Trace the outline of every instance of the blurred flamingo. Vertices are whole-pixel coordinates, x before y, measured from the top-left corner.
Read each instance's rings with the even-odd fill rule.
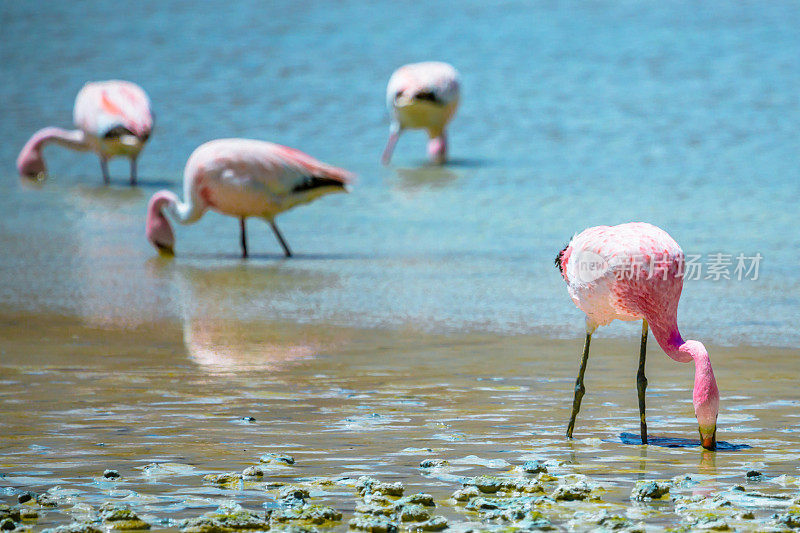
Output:
[[[615,319],[630,321],[643,320],[637,383],[640,417],[641,443],[647,445],[647,429],[645,417],[645,392],[646,388],[645,361],[648,324],[661,348],[673,359],[680,362],[695,362],[693,402],[703,448],[713,450],[716,446],[716,423],[719,407],[719,394],[709,355],[703,344],[692,340],[684,341],[677,327],[677,309],[683,285],[684,255],[678,244],[664,230],[646,223],[628,223],[615,226],[600,226],[588,228],[574,237],[556,258],[556,264],[567,284],[569,293],[575,305],[586,314],[586,338],[579,372],[576,382],[572,412],[566,435],[571,438],[585,388],[583,383],[588,357],[591,336],[598,326],[607,325]]]
[[[162,190],[153,195],[148,206],[146,229],[147,238],[160,252],[174,254],[174,234],[164,212],[168,213],[181,224],[189,224],[199,220],[208,209],[239,218],[240,224],[242,257],[248,257],[245,221],[247,217],[261,217],[269,223],[287,258],[293,254],[274,221],[277,215],[295,206],[306,203],[326,194],[347,191],[346,186],[354,177],[347,171],[327,165],[298,150],[263,141],[244,139],[218,139],[206,143],[197,148],[188,159],[184,172],[184,203],[173,192]]]
[[[149,98],[142,88],[132,82],[116,80],[87,83],[77,94],[74,109],[74,122],[78,130],[66,130],[55,127],[47,127],[36,132],[23,147],[17,159],[17,167],[20,175],[31,178],[46,176],[46,167],[41,150],[51,142],[80,151],[93,151],[99,155],[105,185],[110,182],[107,163],[109,158],[116,156],[128,157],[130,161],[130,184],[135,186],[137,179],[136,163],[140,152],[151,135],[153,122]]]
[[[387,89],[387,103],[392,119],[390,127],[390,136],[382,157],[383,164],[388,164],[400,135],[404,129],[426,129],[429,135],[428,154],[432,161],[438,164],[444,163],[447,155],[447,144],[445,128],[454,115],[459,102],[459,77],[457,72],[451,65],[441,62],[423,62],[403,66],[396,70],[390,78]]]

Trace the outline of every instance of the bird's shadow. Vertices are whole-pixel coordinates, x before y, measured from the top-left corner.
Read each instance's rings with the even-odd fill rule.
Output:
[[[699,440],[675,437],[658,437],[648,436],[648,445],[669,448],[692,448],[699,447],[701,444]],[[744,444],[735,444],[723,441],[718,441],[716,445],[716,451],[737,451],[751,448],[751,446]],[[622,444],[631,445],[641,445],[641,436],[638,434],[624,432],[620,434],[620,440]]]
[[[180,187],[180,183],[174,181],[163,179],[146,179],[138,178],[136,186],[145,189],[155,188],[164,189],[171,189],[176,187]]]

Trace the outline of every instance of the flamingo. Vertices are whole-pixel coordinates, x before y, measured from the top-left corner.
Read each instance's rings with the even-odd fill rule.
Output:
[[[174,253],[174,234],[164,212],[168,213],[181,224],[189,224],[199,220],[208,209],[239,218],[242,258],[248,257],[245,222],[247,217],[261,217],[269,223],[287,258],[293,254],[274,221],[277,215],[297,205],[307,203],[325,194],[347,191],[347,184],[354,178],[349,172],[323,163],[300,151],[264,141],[234,138],[212,140],[198,147],[188,159],[184,172],[184,203],[171,191],[163,190],[153,195],[149,202],[146,223],[146,237],[159,251],[170,255]]]
[[[459,102],[459,74],[451,65],[441,62],[423,62],[405,65],[399,68],[392,74],[387,87],[387,106],[392,117],[389,140],[382,156],[383,165],[389,163],[396,143],[404,129],[426,129],[429,135],[428,154],[432,161],[438,164],[444,163],[446,159],[447,145],[445,128],[454,115]]]
[[[588,359],[591,336],[598,326],[607,325],[615,319],[630,321],[642,319],[642,329],[637,382],[641,443],[647,445],[647,429],[645,417],[645,393],[648,382],[644,372],[648,325],[657,342],[668,356],[679,362],[695,362],[693,400],[702,446],[710,450],[716,449],[716,423],[719,407],[719,393],[708,353],[701,341],[683,340],[677,325],[677,309],[683,285],[684,254],[679,246],[666,231],[647,223],[628,223],[615,226],[591,227],[576,235],[556,257],[556,264],[567,284],[568,291],[575,305],[586,314],[586,335],[582,358],[575,388],[572,412],[566,436],[572,438],[575,421],[585,390],[583,381]]]
[[[33,178],[46,176],[46,167],[41,151],[47,144],[55,143],[80,151],[93,151],[99,155],[105,185],[110,183],[107,160],[117,155],[130,158],[130,184],[135,186],[137,179],[136,165],[138,156],[150,136],[153,126],[153,117],[148,96],[141,87],[129,81],[112,80],[87,83],[79,92],[76,98],[74,109],[75,130],[66,130],[55,127],[46,127],[36,132],[23,147],[17,159],[17,167],[21,176]]]

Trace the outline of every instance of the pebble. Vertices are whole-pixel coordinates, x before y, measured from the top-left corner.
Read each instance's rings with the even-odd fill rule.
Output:
[[[660,499],[669,494],[670,490],[670,486],[668,483],[655,481],[651,481],[635,485],[632,491],[630,498],[636,501],[647,501]]]
[[[35,493],[28,491],[18,494],[17,499],[19,503],[25,503],[34,500],[38,495]]]
[[[150,529],[150,524],[140,519],[132,509],[128,505],[111,503],[110,502],[102,505],[100,509],[99,517],[103,524],[110,529],[119,530],[141,530]]]
[[[120,473],[116,470],[108,469],[103,472],[103,477],[107,479],[116,479],[121,477]]]
[[[272,453],[268,453],[260,456],[258,460],[262,463],[271,464],[295,465],[295,460],[292,456],[284,454]]]
[[[760,471],[756,470],[751,470],[746,473],[746,477],[749,479],[755,479],[760,478],[762,477],[762,473]]]
[[[524,472],[531,474],[546,473],[548,472],[547,468],[539,459],[534,461],[527,461],[524,463],[522,468]]]
[[[564,485],[557,487],[551,495],[554,500],[559,501],[578,501],[587,499],[590,495],[592,489],[589,485],[582,481],[572,485]]]
[[[448,461],[440,459],[427,459],[422,461],[421,461],[419,466],[422,468],[431,468],[447,466],[450,465]]]

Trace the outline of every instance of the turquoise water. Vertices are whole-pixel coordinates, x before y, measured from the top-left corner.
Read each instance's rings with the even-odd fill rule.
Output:
[[[207,311],[222,316],[445,331],[481,331],[581,337],[583,317],[570,301],[551,260],[575,232],[592,225],[644,220],[666,228],[688,253],[763,254],[758,280],[687,281],[679,316],[685,336],[721,343],[797,346],[800,309],[798,202],[800,187],[800,7],[797,3],[655,2],[530,3],[462,2],[458,7],[418,2],[270,3],[262,2],[1,2],[4,43],[0,49],[1,165],[0,196],[0,303],[6,311],[77,314],[91,322],[127,325]],[[159,188],[179,189],[183,164],[194,147],[210,139],[230,136],[259,138],[293,146],[360,175],[352,194],[329,197],[281,216],[278,221],[298,257],[286,262],[265,224],[250,222],[251,262],[239,261],[237,221],[211,213],[195,226],[177,228],[177,259],[159,261],[143,237],[146,199]],[[45,125],[69,126],[74,96],[86,80],[128,78],[149,91],[157,116],[155,133],[140,159],[141,189],[128,190],[126,161],[111,162],[114,186],[102,188],[97,158],[52,147],[45,151],[52,178],[38,191],[22,187],[15,175],[14,157],[32,132]],[[390,73],[402,63],[433,59],[451,62],[463,74],[463,102],[450,131],[452,163],[441,169],[425,165],[425,136],[411,132],[401,139],[391,168],[378,163],[389,129],[382,96]],[[618,324],[604,330],[606,335],[637,335],[638,326]]]

